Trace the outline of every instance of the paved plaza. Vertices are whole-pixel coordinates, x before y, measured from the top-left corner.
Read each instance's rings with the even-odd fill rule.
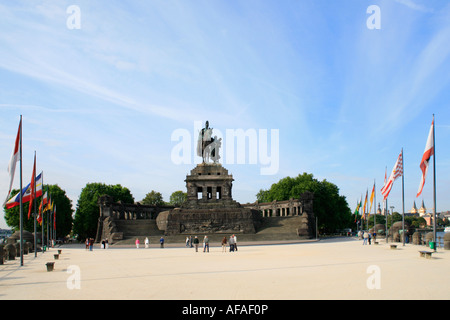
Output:
[[[423,246],[397,244],[397,250],[392,250],[382,239],[378,245],[363,245],[360,240],[347,238],[284,244],[240,244],[238,252],[222,252],[222,246],[211,244],[210,253],[197,252],[180,244],[168,246],[162,250],[156,243],[149,248],[126,247],[102,249],[96,246],[92,252],[79,245],[64,245],[36,256],[32,253],[24,256],[24,266],[20,266],[20,258],[0,266],[0,296],[2,300],[13,299],[109,299],[192,300],[289,300],[312,299],[450,299],[450,252],[439,248],[430,260],[419,256],[419,250],[430,250]],[[48,272],[45,265],[47,261],[55,262],[54,271]],[[53,260],[58,248],[62,250],[58,260]]]

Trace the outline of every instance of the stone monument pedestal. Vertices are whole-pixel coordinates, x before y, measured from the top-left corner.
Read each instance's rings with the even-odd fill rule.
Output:
[[[187,200],[181,207],[166,211],[160,213],[156,219],[157,223],[158,229],[164,231],[166,235],[188,234],[235,233],[256,233],[258,227],[261,221],[261,214],[256,210],[242,207],[240,204],[232,199],[232,184],[233,178],[223,166],[219,163],[201,163],[194,168],[186,178],[187,196]]]
[[[166,235],[189,234],[213,234],[222,233],[226,234],[235,233],[256,233],[259,222],[261,218],[259,212],[255,210],[243,208],[198,209],[189,209],[177,208],[172,210],[163,212],[158,216],[157,221],[158,229],[163,230]]]

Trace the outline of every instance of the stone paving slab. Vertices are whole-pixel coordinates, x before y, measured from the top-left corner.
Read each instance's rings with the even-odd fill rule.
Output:
[[[298,243],[269,244],[241,243],[237,252],[223,252],[220,246],[212,246],[209,253],[197,252],[180,244],[161,249],[155,244],[150,249],[130,247],[112,247],[106,250],[95,247],[93,251],[86,251],[83,245],[64,245],[58,260],[54,260],[53,254],[57,253],[57,249],[53,248],[46,252],[24,256],[24,266],[19,266],[19,259],[0,265],[0,299],[48,299],[65,300],[69,299],[110,300],[143,299],[148,300],[270,300],[333,299],[372,299],[431,300],[450,299],[450,273],[450,251],[438,250],[431,259],[421,258],[418,251],[426,249],[422,246],[398,244],[396,251],[382,241],[378,245],[364,246],[361,241],[353,239],[331,239]],[[45,265],[47,261],[55,262],[55,270],[48,273]]]

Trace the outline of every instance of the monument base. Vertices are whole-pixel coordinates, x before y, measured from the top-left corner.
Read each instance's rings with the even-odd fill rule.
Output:
[[[222,233],[226,234],[233,233],[255,233],[261,223],[261,214],[256,210],[239,207],[238,208],[192,209],[177,208],[172,210],[161,212],[156,219],[158,229],[164,231],[165,235],[192,234],[213,234]]]
[[[256,233],[259,226],[262,220],[259,211],[251,208],[245,208],[232,198],[232,188],[233,176],[219,163],[201,163],[191,170],[190,174],[186,176],[187,198],[181,207],[161,212],[156,219],[157,225],[159,230],[164,231],[165,235],[194,234],[241,233]]]

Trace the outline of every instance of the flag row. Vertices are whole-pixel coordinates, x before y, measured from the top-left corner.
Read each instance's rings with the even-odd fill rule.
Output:
[[[36,219],[39,224],[42,224],[42,213],[48,211],[52,212],[54,217],[55,217],[56,206],[54,204],[49,195],[48,190],[43,194],[43,172],[36,176],[36,153],[34,156],[34,161],[31,182],[10,198],[15,175],[16,167],[17,162],[22,161],[21,149],[22,135],[22,119],[21,117],[19,124],[18,132],[17,133],[13,150],[8,167],[8,171],[10,179],[8,194],[3,205],[6,209],[10,209],[20,205],[21,204],[29,202],[28,219],[30,218],[34,199],[42,196],[41,202],[39,206],[38,215]]]
[[[428,170],[429,164],[431,157],[435,154],[434,133],[434,114],[430,130],[428,136],[425,148],[420,164],[420,169],[422,173],[418,191],[416,197],[420,196],[423,190]],[[403,149],[402,149],[396,161],[389,177],[387,177],[387,168],[385,174],[384,184],[380,191],[383,196],[384,202],[388,197],[392,188],[394,181],[403,176]],[[368,205],[368,191],[366,191],[366,195],[363,207],[363,218],[365,218],[366,212],[366,205]],[[374,184],[370,199],[370,205],[369,214],[370,214],[375,194],[375,182]],[[361,199],[357,204],[355,211],[355,215],[357,216],[361,208],[362,204],[362,196]]]

